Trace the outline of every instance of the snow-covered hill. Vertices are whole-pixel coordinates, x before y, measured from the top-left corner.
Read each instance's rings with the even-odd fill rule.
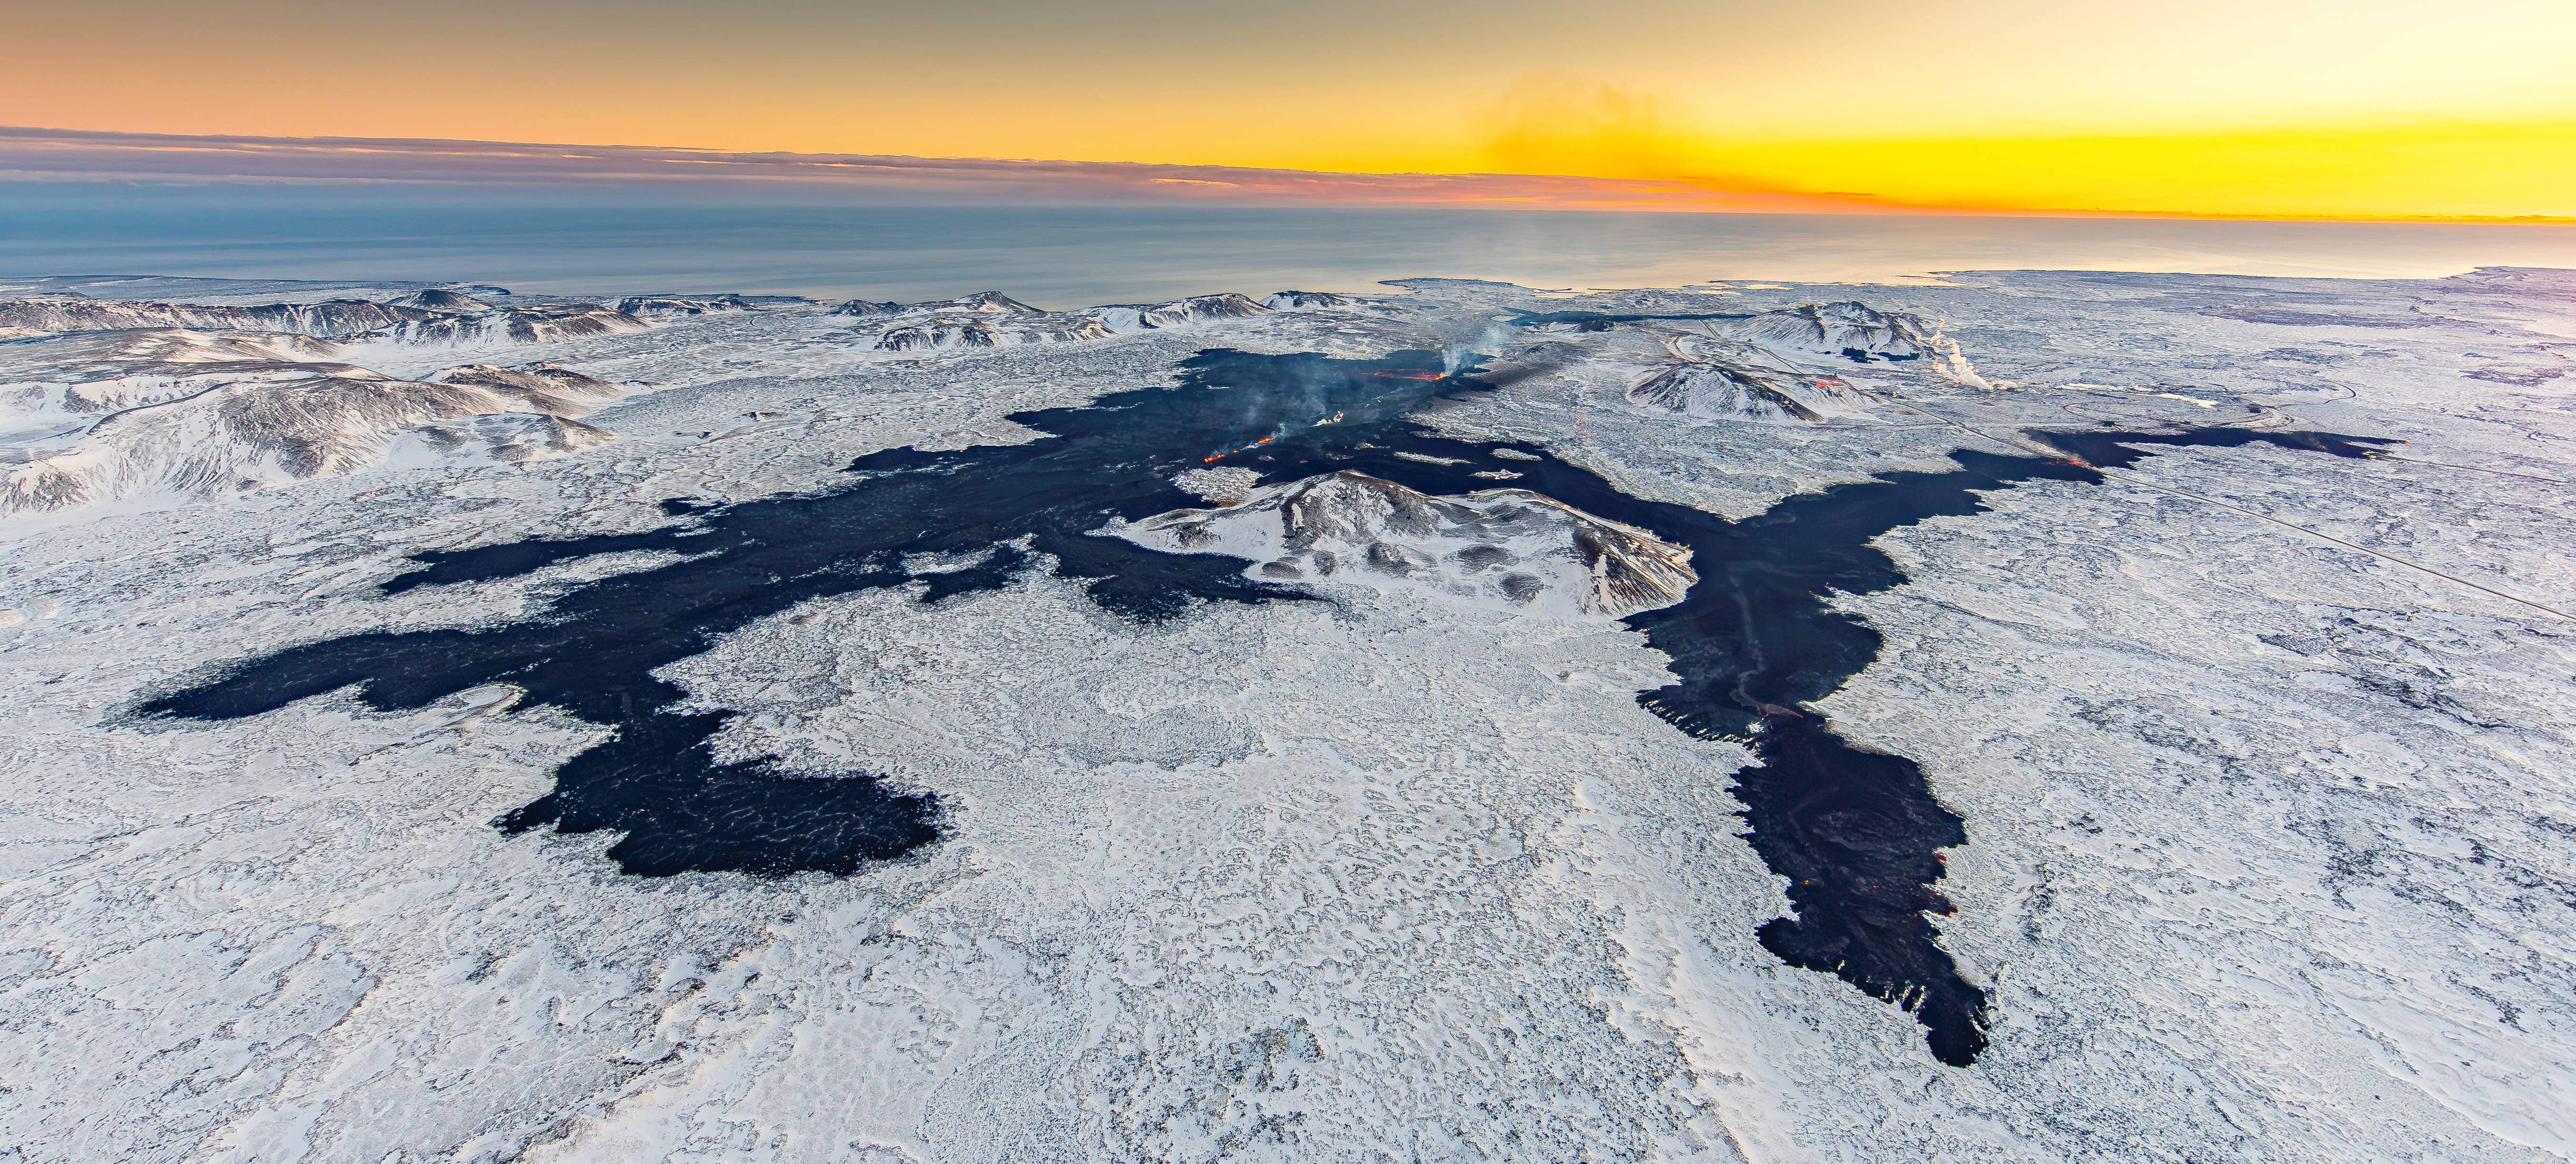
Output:
[[[466,365],[441,371],[427,378],[434,383],[484,388],[508,397],[531,410],[561,417],[577,417],[625,394],[618,386],[559,365],[543,363],[514,368],[486,364]]]
[[[915,314],[1028,315],[1044,314],[1044,310],[1016,300],[999,291],[988,290],[951,299],[911,303],[877,302],[856,299],[843,302],[831,310],[833,314],[861,316]]]
[[[1600,518],[1525,489],[1494,489],[1457,496],[1429,496],[1377,477],[1346,470],[1250,491],[1236,505],[1168,512],[1117,528],[1120,537],[1172,552],[1224,554],[1251,560],[1250,576],[1273,582],[1325,581],[1418,590],[1452,600],[1555,617],[1613,619],[1679,602],[1696,579],[1688,549],[1662,541],[1645,530]]]
[[[1115,305],[1090,308],[1082,313],[1100,321],[1111,332],[1123,334],[1139,331],[1251,317],[1272,310],[1242,294],[1225,293],[1190,297],[1155,305]]]
[[[225,382],[262,378],[300,378],[311,374],[310,362],[331,360],[340,351],[336,344],[288,334],[199,332],[174,329],[48,335],[10,343],[0,364],[0,435],[85,423],[104,413],[192,394]]]
[[[641,318],[650,319],[724,312],[752,310],[756,304],[740,295],[724,294],[709,296],[676,296],[666,295],[632,296],[621,299],[615,304],[615,310]]]
[[[431,289],[383,301],[352,299],[242,306],[95,299],[76,294],[50,294],[0,301],[0,339],[88,331],[182,328],[206,331],[248,331],[292,334],[327,340],[457,346],[538,343],[646,330],[648,321],[613,307],[578,301],[497,305],[461,292]]]
[[[1274,310],[1291,310],[1313,308],[1327,308],[1347,306],[1360,302],[1356,298],[1331,293],[1287,290],[1276,292],[1262,298],[1259,302],[1261,306]]]
[[[1866,413],[1872,401],[1840,377],[1816,375],[1790,366],[1762,350],[1745,344],[1706,342],[1674,345],[1675,361],[1656,368],[1628,389],[1625,397],[1633,404],[1699,418],[1776,423],[1816,423]]]
[[[912,352],[1105,339],[1115,334],[1097,320],[1082,316],[1042,315],[1015,317],[1006,322],[976,318],[940,317],[887,330],[873,346],[879,351]]]
[[[387,464],[402,467],[434,465],[448,467],[478,464],[518,464],[573,454],[617,439],[610,432],[563,417],[541,413],[499,413],[478,415],[424,425],[394,438],[383,458]]]
[[[59,294],[0,301],[0,338],[69,332],[149,328],[176,328],[286,332],[318,338],[345,338],[419,321],[433,314],[426,309],[364,300],[334,300],[317,303],[234,306],[138,301],[99,300],[75,294]]]
[[[879,351],[916,352],[1085,341],[1160,329],[1206,324],[1267,314],[1272,310],[1246,296],[1230,293],[1195,296],[1160,304],[1099,306],[1074,312],[1044,312],[992,291],[938,304],[918,304],[899,307],[897,314],[907,316],[928,307],[930,316],[887,329],[873,346]],[[835,308],[833,314],[879,315],[883,306],[856,301]]]
[[[1729,322],[1723,330],[1732,337],[1775,350],[1846,356],[1857,359],[1882,358],[1899,360],[1912,359],[1936,352],[1937,327],[1913,314],[1881,312],[1857,301],[1839,301],[1820,304],[1808,304]]]
[[[479,347],[556,342],[648,330],[652,325],[646,320],[606,306],[572,303],[525,306],[468,313],[437,313],[350,338],[352,342],[390,342],[409,345],[452,347]]]
[[[571,424],[570,418],[620,394],[615,386],[551,365],[522,370],[479,365],[453,369],[423,381],[403,380],[349,364],[281,364],[258,365],[185,396],[115,411],[79,434],[70,445],[0,475],[0,518],[149,495],[204,499],[235,495],[297,480],[345,473],[377,462],[398,435],[438,422],[516,414],[529,418],[508,429],[457,430],[443,439],[450,449],[474,442],[514,450],[491,455],[513,461],[579,450],[612,439],[605,431]]]

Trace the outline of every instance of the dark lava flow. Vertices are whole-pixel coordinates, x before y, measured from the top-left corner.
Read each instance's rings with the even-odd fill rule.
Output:
[[[939,807],[935,795],[894,793],[868,773],[784,773],[769,759],[719,763],[709,743],[728,715],[674,711],[684,692],[652,676],[655,669],[708,649],[723,635],[812,598],[919,583],[924,601],[1001,586],[1044,554],[1063,577],[1087,579],[1094,602],[1140,621],[1172,617],[1195,599],[1258,601],[1306,594],[1247,580],[1232,559],[1170,555],[1090,533],[1115,515],[1133,519],[1200,502],[1168,479],[1213,451],[1276,432],[1323,449],[1359,444],[1442,392],[1477,390],[1474,381],[1438,381],[1439,354],[1416,351],[1369,363],[1214,353],[1185,363],[1183,385],[1106,395],[1087,407],[1021,413],[1012,418],[1050,435],[1026,444],[936,452],[890,449],[854,461],[853,480],[818,493],[721,506],[665,505],[682,523],[642,533],[522,542],[416,556],[422,568],[387,582],[386,592],[523,575],[566,560],[618,552],[668,550],[688,559],[570,587],[528,622],[478,629],[359,634],[287,648],[141,705],[144,715],[206,719],[245,717],[347,686],[377,710],[409,709],[482,684],[501,682],[617,733],[559,767],[553,792],[495,822],[513,833],[547,825],[566,832],[621,831],[609,853],[627,873],[848,871],[935,840]]]
[[[1474,375],[1437,378],[1438,354],[1414,351],[1371,362],[1211,351],[1185,362],[1180,386],[1111,394],[1086,407],[1019,413],[1011,419],[1048,435],[1026,444],[934,452],[892,449],[853,462],[854,480],[819,493],[715,507],[679,501],[664,508],[686,521],[644,533],[530,541],[415,556],[422,568],[387,582],[386,592],[520,576],[568,559],[639,550],[687,554],[685,560],[571,586],[528,622],[478,629],[359,634],[287,648],[142,704],[145,716],[237,719],[345,687],[377,710],[408,709],[496,681],[616,732],[560,766],[552,793],[494,822],[504,830],[622,831],[609,853],[627,873],[851,871],[937,839],[936,795],[894,793],[868,773],[786,773],[768,759],[719,763],[709,744],[730,714],[674,711],[684,693],[650,672],[708,649],[723,635],[812,598],[918,584],[922,601],[1000,587],[1046,558],[1104,608],[1144,622],[1176,617],[1195,602],[1313,598],[1312,593],[1244,578],[1239,559],[1158,553],[1090,530],[1200,503],[1168,482],[1173,473],[1267,435],[1270,442],[1224,459],[1279,481],[1350,468],[1437,495],[1495,487],[1476,471],[1516,471],[1510,482],[1690,547],[1701,579],[1681,604],[1625,620],[1671,658],[1678,683],[1639,694],[1641,704],[1693,735],[1748,742],[1762,762],[1735,777],[1754,849],[1787,882],[1797,915],[1764,924],[1758,938],[1787,963],[1830,973],[1918,1015],[1936,1057],[1964,1066],[1983,1048],[1986,999],[1939,948],[1927,913],[1946,913],[1939,849],[1966,843],[1961,820],[1938,803],[1915,762],[1842,742],[1806,703],[1830,693],[1877,657],[1879,635],[1824,603],[1826,591],[1876,592],[1904,581],[1871,539],[1929,516],[1977,511],[1976,492],[2033,480],[2100,481],[2091,465],[2126,466],[2147,455],[2142,446],[2271,444],[2358,456],[2369,451],[2346,437],[2224,429],[2168,434],[2038,433],[2081,461],[1959,452],[1956,472],[1898,474],[1791,498],[1745,522],[1636,498],[1534,446],[1457,441],[1414,430],[1404,417],[1447,395],[1494,390]]]
[[[2364,458],[2377,442],[2317,433],[2210,429],[2170,433],[2033,433],[2076,459],[2005,456],[1961,449],[1955,472],[1894,474],[1788,498],[1762,514],[1737,523],[1683,506],[1640,500],[1534,446],[1476,444],[1407,431],[1380,438],[1385,448],[1331,454],[1292,445],[1260,468],[1281,480],[1349,467],[1435,495],[1495,487],[1475,472],[1506,468],[1524,475],[1508,482],[1690,547],[1700,580],[1680,604],[1624,619],[1669,657],[1679,682],[1639,695],[1640,703],[1692,735],[1749,743],[1762,762],[1735,775],[1753,846],[1771,870],[1785,877],[1797,917],[1773,919],[1757,933],[1766,948],[1794,966],[1826,972],[1918,1014],[1936,1058],[1963,1067],[1984,1048],[1985,993],[1960,977],[1925,914],[1954,912],[1932,885],[1944,875],[1938,850],[1967,842],[1961,819],[1940,804],[1913,760],[1848,745],[1806,703],[1831,693],[1876,658],[1883,639],[1862,621],[1826,606],[1827,592],[1869,593],[1899,585],[1906,579],[1871,540],[1932,516],[1979,512],[1978,492],[2035,480],[2102,481],[2094,466],[2128,467],[2149,454],[2141,445],[2238,447],[2255,442]],[[1422,454],[1466,463],[1434,466],[1398,454]]]

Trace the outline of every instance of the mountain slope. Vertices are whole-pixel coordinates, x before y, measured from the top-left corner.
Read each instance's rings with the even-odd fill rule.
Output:
[[[1677,361],[1658,367],[1627,390],[1625,398],[1633,404],[1699,418],[1774,423],[1821,423],[1837,418],[1864,414],[1873,402],[1840,377],[1819,376],[1796,369],[1758,349],[1745,345],[1706,341],[1671,345]]]
[[[1935,339],[1940,329],[1919,317],[1901,312],[1882,312],[1854,300],[1809,304],[1729,322],[1723,330],[1733,338],[1776,350],[1842,355],[1858,360],[1874,359],[1909,360],[1940,351]]]
[[[579,301],[500,306],[457,292],[430,289],[383,302],[359,299],[239,306],[95,299],[75,294],[40,295],[0,301],[0,338],[111,330],[183,328],[210,331],[255,331],[351,342],[387,342],[449,346],[544,342],[645,330],[651,326],[646,320],[612,307]]]
[[[527,417],[514,426],[470,428],[446,433],[445,448],[480,440],[497,460],[525,460],[589,447],[613,438],[605,431],[571,423],[570,418],[620,394],[615,386],[550,365],[524,370],[477,366],[452,369],[426,381],[404,380],[343,363],[264,366],[185,396],[114,412],[88,428],[68,448],[17,467],[0,477],[0,516],[56,510],[144,495],[208,498],[235,495],[298,480],[350,472],[380,460],[398,435],[439,422],[510,415]]]

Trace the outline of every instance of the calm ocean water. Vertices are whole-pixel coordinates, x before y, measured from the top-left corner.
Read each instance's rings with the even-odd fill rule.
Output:
[[[1903,216],[1822,216],[1349,208],[902,206],[636,194],[469,189],[423,194],[419,188],[149,187],[0,183],[0,275],[139,274],[362,280],[475,280],[536,292],[729,291],[922,300],[993,288],[1050,308],[1161,299],[1208,291],[1347,290],[1410,275],[1483,278],[1547,287],[1671,286],[1717,279],[1885,282],[1942,271],[2043,268],[2297,276],[2434,277],[2492,265],[2576,267],[2576,226],[2352,224]]]

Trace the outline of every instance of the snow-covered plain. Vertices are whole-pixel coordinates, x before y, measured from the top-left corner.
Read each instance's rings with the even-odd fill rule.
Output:
[[[499,454],[546,410],[474,411],[338,434],[328,471],[274,470],[214,497],[168,489],[0,518],[0,1159],[61,1160],[2551,1160],[2576,1149],[2576,594],[2576,273],[2494,271],[2402,284],[2023,272],[1896,287],[1725,286],[1576,295],[1423,280],[1359,298],[1284,294],[1053,315],[977,297],[911,307],[683,297],[548,304],[531,316],[644,320],[582,338],[497,326],[305,339],[244,333],[126,345],[127,331],[0,342],[5,467],[62,456],[100,419],[193,399],[154,386],[238,361],[250,394],[298,361],[364,370],[371,391],[465,367],[556,368],[617,389],[542,459]],[[668,525],[664,499],[737,500],[829,488],[858,454],[1032,440],[1008,415],[1173,381],[1180,360],[1207,347],[1368,357],[1418,347],[1480,352],[1500,389],[1422,413],[1426,429],[1540,445],[1639,496],[1744,517],[1787,496],[1982,450],[2031,454],[2020,428],[2239,424],[2407,440],[2369,461],[2254,447],[2167,450],[2100,484],[2034,482],[1881,539],[1912,580],[1842,604],[1886,636],[1881,658],[1821,705],[1847,739],[1916,759],[1970,838],[1948,854],[1943,945],[1993,1000],[1992,1044],[1970,1068],[1937,1063],[1908,1013],[1768,954],[1753,930],[1788,909],[1782,884],[1744,841],[1727,778],[1747,752],[1682,734],[1634,702],[1667,662],[1622,625],[1404,586],[1318,584],[1333,603],[1209,604],[1166,624],[1127,622],[1044,571],[926,606],[893,589],[804,603],[665,670],[703,709],[731,711],[726,756],[880,772],[945,804],[945,840],[850,877],[626,876],[600,854],[615,837],[493,830],[601,730],[494,685],[396,715],[333,694],[224,724],[133,720],[135,701],[210,668],[324,636],[524,618],[551,592],[669,555],[586,557],[518,579],[380,593],[414,553]],[[1750,342],[1766,375],[1835,406],[1748,414],[1637,398],[1640,384]],[[47,281],[0,292],[226,305],[397,299],[442,288]],[[1238,457],[1186,484],[1218,504],[1261,495]],[[944,328],[1006,339],[889,346],[890,334]]]

